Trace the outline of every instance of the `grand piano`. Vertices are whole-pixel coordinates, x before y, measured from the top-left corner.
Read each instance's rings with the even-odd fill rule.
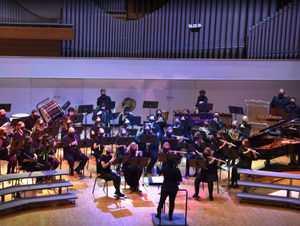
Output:
[[[272,126],[268,127],[249,137],[250,144],[252,148],[259,152],[258,159],[266,159],[266,167],[268,168],[270,165],[270,159],[285,155],[289,153],[291,161],[290,164],[291,165],[295,164],[295,151],[300,148],[299,143],[300,145],[300,136],[299,125],[300,115],[287,120],[285,120]]]

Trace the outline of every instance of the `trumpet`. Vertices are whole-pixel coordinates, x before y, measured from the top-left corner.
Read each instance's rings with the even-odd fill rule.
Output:
[[[227,162],[221,159],[219,159],[215,157],[208,156],[208,157],[217,161],[222,162],[226,164],[227,164]]]
[[[228,142],[224,140],[220,139],[220,141],[225,142],[227,142],[227,144],[232,146],[235,147],[236,147],[236,145],[232,143]]]

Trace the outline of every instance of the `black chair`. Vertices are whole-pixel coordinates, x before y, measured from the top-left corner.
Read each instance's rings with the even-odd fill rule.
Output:
[[[217,182],[217,192],[219,195],[219,182],[218,175],[217,174],[218,174],[216,170],[215,174],[216,173],[216,177],[217,179],[213,181],[216,182]],[[204,190],[204,183],[207,183],[206,179],[205,181],[201,181],[203,188],[203,192]]]
[[[108,197],[108,182],[113,180],[108,180],[102,177],[100,173],[98,172],[101,172],[102,167],[101,162],[97,162],[96,166],[97,168],[97,178],[96,176],[94,184],[92,194],[94,194],[95,184],[96,186],[97,179],[102,179],[106,182],[104,182],[103,190],[107,197]],[[106,187],[106,191],[105,193],[105,189]]]

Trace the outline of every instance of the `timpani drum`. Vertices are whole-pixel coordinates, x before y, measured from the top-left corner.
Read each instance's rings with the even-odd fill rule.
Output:
[[[15,113],[17,114],[12,114],[10,117],[10,121],[12,121],[14,119],[19,119],[27,117],[31,116],[29,115],[31,114],[23,113]]]
[[[42,117],[45,121],[46,122],[54,121],[60,118],[64,115],[63,111],[60,106],[55,102],[57,101],[52,100],[50,101],[41,107],[40,106],[39,111]]]

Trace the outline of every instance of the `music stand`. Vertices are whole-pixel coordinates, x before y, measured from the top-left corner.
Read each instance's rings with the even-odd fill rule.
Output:
[[[155,128],[151,128],[152,132],[155,134],[157,134],[157,129]]]
[[[111,135],[111,129],[112,131],[111,127],[102,127],[104,130],[105,134],[107,134]]]
[[[144,134],[140,135],[140,143],[151,143],[156,144],[157,142],[157,135],[147,135]]]
[[[133,124],[131,125],[135,125],[140,126],[141,124],[141,116],[134,116],[131,123]]]
[[[176,160],[176,155],[171,153],[158,153],[158,161],[161,162],[166,162],[168,157],[171,156],[175,158]]]
[[[177,136],[182,136],[182,129],[180,128],[173,128],[173,134]]]
[[[151,109],[154,108],[158,108],[158,106],[159,102],[157,101],[144,101],[143,104],[143,108],[150,108],[150,114],[148,115],[151,115]]]
[[[119,137],[118,140],[118,145],[124,145],[128,146],[129,145],[133,142],[135,142],[135,137]]]
[[[147,167],[148,163],[148,158],[134,158],[130,159],[130,167],[133,168],[142,168],[143,182],[142,186],[144,186],[144,168]],[[142,196],[142,192],[138,188],[137,192]],[[137,174],[138,176],[140,175],[138,174]]]
[[[101,103],[105,103],[106,104],[105,108],[106,110],[110,110],[115,109],[115,101],[101,101]]]
[[[2,109],[6,111],[6,112],[10,112],[11,110],[11,104],[0,104],[0,109]]]
[[[83,127],[81,126],[76,126],[75,128],[74,126],[75,133],[81,135],[83,130]]]
[[[21,140],[14,140],[11,145],[11,148],[9,149],[13,150],[20,149],[22,147],[24,139],[19,139]]]
[[[47,127],[47,128],[43,130],[41,135],[43,135],[47,134],[55,137],[56,136],[58,135],[59,131],[59,127]]]
[[[117,137],[102,137],[100,143],[102,145],[109,145],[117,143],[116,142]]]
[[[37,141],[43,134],[43,131],[35,131],[37,132],[33,132],[31,135],[31,137],[33,141]]]
[[[209,113],[201,112],[200,115],[200,119],[213,119],[213,117],[214,113]]]
[[[120,157],[119,157],[115,159],[112,163],[112,165],[119,165],[119,166],[124,163],[127,162],[127,161],[129,157],[129,155],[124,156]],[[126,184],[125,182],[124,188],[126,188]],[[119,174],[120,176],[120,172],[119,170]]]
[[[49,121],[48,123],[48,127],[58,127],[58,125],[57,121]]]
[[[232,106],[228,106],[229,108],[230,114],[235,114],[235,121],[238,113],[239,114],[244,115],[244,111],[242,107]]]
[[[87,131],[86,133],[87,123],[87,115],[93,112],[93,105],[79,105],[78,112],[79,113],[83,113],[81,114],[85,115],[85,138],[86,140]]]
[[[75,115],[71,115],[70,120],[71,120],[73,124],[77,124],[81,123],[82,125],[83,121],[83,114],[79,114]]]
[[[120,113],[121,112],[115,112],[117,113],[112,113],[108,115],[107,120],[107,122],[111,122],[109,121],[114,120],[118,118]],[[113,125],[113,131],[115,127],[115,122]]]
[[[128,136],[134,136],[135,137],[137,133],[137,129],[127,129]]]
[[[199,112],[207,112],[212,111],[213,107],[213,104],[211,103],[201,103],[203,104],[198,104],[198,108]]]
[[[10,126],[15,127],[16,127],[17,123],[21,120],[19,119],[13,119],[11,122]]]
[[[162,146],[165,142],[168,142],[170,144],[171,150],[173,146],[173,148],[178,148],[178,141],[179,140],[175,139],[162,138],[161,141]]]
[[[79,140],[77,145],[77,149],[85,148],[86,151],[86,147],[91,147],[93,142],[94,141],[87,139],[83,139],[85,140]],[[78,179],[80,180],[84,178],[85,176],[84,171],[85,173],[84,167],[83,170],[81,177]],[[91,174],[90,175],[91,177]]]

